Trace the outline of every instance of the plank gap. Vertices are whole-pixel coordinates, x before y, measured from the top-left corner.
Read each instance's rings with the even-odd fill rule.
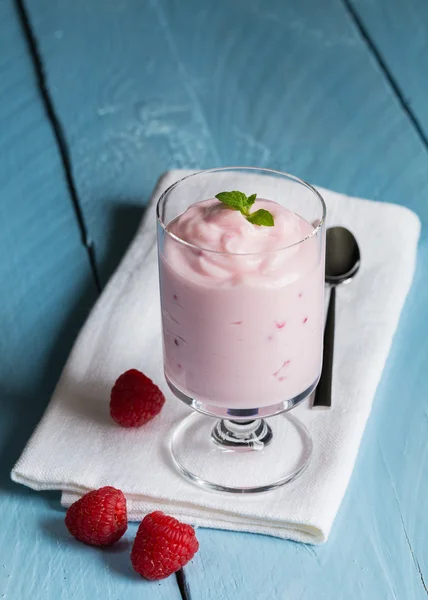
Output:
[[[93,244],[89,237],[72,172],[72,164],[69,150],[65,135],[60,121],[56,113],[46,82],[45,71],[39,50],[37,41],[32,29],[30,20],[27,11],[24,0],[15,0],[15,4],[19,22],[24,34],[24,36],[31,59],[35,75],[37,86],[39,90],[47,117],[51,125],[64,173],[65,178],[80,232],[82,242],[86,250],[92,273],[98,292],[101,292],[101,285],[95,258],[95,249]]]
[[[191,600],[190,590],[184,569],[185,568],[181,568],[176,574],[176,579],[182,600]]]
[[[379,68],[388,82],[401,107],[404,111],[428,153],[428,136],[425,132],[422,125],[412,109],[395,77],[390,70],[380,51],[373,40],[358,13],[352,4],[352,0],[341,0],[358,31],[373,57]]]

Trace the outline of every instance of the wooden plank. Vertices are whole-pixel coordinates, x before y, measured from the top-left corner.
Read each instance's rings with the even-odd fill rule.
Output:
[[[428,3],[424,0],[406,0],[406,2],[381,0],[350,0],[352,5],[368,34],[378,50],[385,64],[401,91],[405,102],[422,129],[426,140],[428,140],[428,105],[427,101],[428,91]]]
[[[322,8],[312,0],[284,3],[277,0],[242,2],[229,8],[226,0],[205,2],[203,7],[194,0],[187,1],[185,6],[175,0],[103,2],[63,1],[53,4],[46,0],[36,0],[28,5],[47,67],[47,74],[55,104],[67,130],[75,169],[75,176],[88,227],[93,237],[104,281],[114,266],[136,226],[139,207],[147,198],[160,172],[172,167],[206,167],[221,164],[256,164],[287,169],[320,184],[366,196],[389,197],[392,186],[396,200],[408,195],[408,182],[425,166],[419,145],[397,105],[338,0],[328,0]],[[347,26],[336,29],[337,14]],[[250,40],[242,42],[251,30]]]
[[[132,526],[126,541],[110,552],[102,553],[73,541],[66,531],[58,493],[37,494],[9,482],[9,472],[46,406],[72,343],[96,296],[91,273],[65,183],[55,143],[35,83],[34,72],[18,22],[13,1],[0,0],[0,299],[0,396],[1,408],[0,431],[0,597],[14,599],[104,598],[151,599],[180,597],[174,580],[151,586],[132,573],[129,560],[129,542],[136,528]]]
[[[428,211],[421,193],[428,185],[428,159],[424,148],[340,1],[293,0],[287,3],[276,0],[205,1],[153,0],[149,3],[136,0],[50,3],[46,0],[34,0],[30,8],[47,69],[50,88],[70,140],[76,181],[105,279],[114,265],[136,220],[131,208],[137,200],[147,198],[152,185],[162,171],[171,167],[205,167],[220,164],[254,164],[288,170],[319,184],[357,195],[405,204],[419,213],[425,226],[428,222]],[[427,382],[421,367],[426,355],[422,324],[427,317],[427,236],[424,232],[417,280],[408,303],[363,444],[353,479],[329,542],[319,549],[259,536],[200,530],[201,551],[187,571],[193,595],[199,599],[284,598],[304,600],[370,598],[425,598],[424,581],[428,572],[426,547],[427,513],[410,490],[418,490],[419,499],[427,495],[427,480],[423,472],[427,426]],[[130,211],[124,219],[123,235],[108,241],[115,217]]]
[[[37,0],[27,4],[46,64],[48,80],[58,112],[65,126],[75,167],[74,174],[89,231],[93,239],[103,282],[107,279],[118,262],[139,222],[143,205],[161,173],[171,167],[195,167],[217,163],[216,153],[211,150],[211,135],[196,99],[189,91],[175,58],[171,56],[155,6],[150,2],[87,2],[83,0],[72,2],[65,0],[52,4],[49,0]]]

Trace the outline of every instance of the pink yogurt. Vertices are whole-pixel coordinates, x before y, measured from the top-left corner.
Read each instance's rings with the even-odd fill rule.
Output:
[[[324,270],[320,233],[313,236],[314,228],[301,217],[272,201],[258,199],[250,212],[265,208],[275,216],[275,227],[264,227],[250,224],[239,211],[232,210],[214,198],[193,204],[181,215],[172,221],[160,249],[160,273],[165,373],[167,378],[184,394],[203,403],[234,409],[260,408],[284,402],[304,392],[318,380],[321,366],[323,323]]]

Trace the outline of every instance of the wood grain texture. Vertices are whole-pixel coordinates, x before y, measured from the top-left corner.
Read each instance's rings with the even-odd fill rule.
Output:
[[[404,204],[417,211],[426,227],[428,220],[424,191],[428,186],[428,156],[422,144],[340,0],[290,0],[181,1],[177,0],[57,1],[33,0],[29,7],[46,66],[51,94],[67,133],[73,159],[74,173],[90,235],[94,240],[103,279],[108,277],[135,226],[141,205],[161,172],[172,167],[204,167],[222,164],[252,164],[288,170],[316,183],[357,195]],[[186,571],[194,599],[350,600],[359,598],[409,600],[426,598],[428,517],[423,504],[428,492],[427,474],[428,386],[424,371],[427,362],[426,329],[420,325],[427,322],[428,237],[424,229],[417,276],[399,328],[349,488],[329,542],[319,549],[259,536],[204,530],[197,531],[202,549]],[[86,564],[97,582],[106,581],[101,563]]]
[[[138,207],[146,201],[159,174],[171,167],[203,167],[232,164],[255,164],[286,169],[314,182],[359,195],[386,198],[399,201],[427,179],[424,152],[392,94],[339,0],[327,0],[321,5],[313,0],[287,2],[254,0],[206,2],[167,0],[103,2],[33,0],[28,6],[46,65],[51,94],[69,137],[76,182],[104,281],[115,267],[138,220]]]
[[[405,101],[422,127],[427,140],[428,138],[428,4],[425,0],[412,0],[389,2],[385,0],[351,0],[352,5],[356,11],[370,36],[374,40],[379,51],[401,90]]]
[[[94,242],[103,283],[115,267],[140,219],[142,208],[160,174],[170,167],[191,167],[208,166],[218,161],[211,142],[211,135],[196,98],[188,89],[176,58],[172,55],[153,2],[121,1],[95,2],[60,0],[53,5],[49,0],[37,0],[28,4],[45,62],[52,96],[67,133],[74,164],[74,174],[87,225]]]
[[[126,540],[113,550],[103,553],[79,544],[70,538],[64,527],[64,513],[59,504],[59,494],[37,494],[10,482],[8,474],[46,406],[72,343],[96,296],[85,250],[82,244],[51,130],[36,88],[33,70],[12,1],[0,0],[0,296],[1,300],[0,323],[0,522],[0,598],[12,600],[56,600],[76,598],[176,599],[180,597],[173,579],[161,585],[149,586],[131,571],[128,546],[136,527],[131,527]]]

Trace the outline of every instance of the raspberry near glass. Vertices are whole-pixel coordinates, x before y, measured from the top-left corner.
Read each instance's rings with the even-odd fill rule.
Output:
[[[259,419],[284,412],[294,407],[310,394],[317,384],[321,368],[324,302],[325,204],[314,188],[292,176],[268,170],[247,168],[225,168],[197,173],[177,182],[163,194],[158,205],[158,237],[165,376],[170,387],[179,398],[201,413],[224,418],[214,426],[210,440],[229,449],[254,451],[255,446],[265,452],[272,442],[271,424]],[[301,425],[300,438],[307,455],[311,440]],[[293,477],[303,469],[307,456],[291,468]],[[199,473],[195,476],[209,487],[219,488]],[[257,484],[243,486],[251,492],[267,486]],[[293,418],[285,426],[296,428]],[[221,489],[235,488],[219,483]]]

